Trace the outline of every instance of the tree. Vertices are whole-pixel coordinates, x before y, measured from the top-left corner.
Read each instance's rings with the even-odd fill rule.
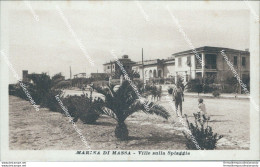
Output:
[[[56,85],[60,82],[65,80],[65,77],[60,73],[55,74],[51,79],[52,85],[52,87],[56,87]]]
[[[141,111],[142,111],[147,114],[155,114],[162,117],[166,119],[168,119],[170,115],[169,114],[164,107],[158,105],[151,102],[146,101],[144,100],[143,104],[140,99],[139,99],[136,93],[131,86],[128,81],[124,81],[117,91],[114,91],[114,86],[108,86],[108,89],[106,90],[97,87],[93,87],[97,92],[102,94],[105,96],[105,100],[103,100],[104,104],[105,107],[103,108],[102,113],[103,114],[107,115],[113,118],[117,121],[117,125],[115,131],[115,135],[118,139],[122,140],[126,140],[128,137],[128,130],[125,121],[128,117],[129,116],[136,112]],[[143,106],[145,101],[146,105],[147,104],[149,110]]]
[[[33,83],[28,85],[29,87],[29,91],[31,94],[34,100],[37,104],[40,104],[44,99],[49,92],[50,92],[51,88],[51,81],[50,76],[45,73],[39,74],[37,74],[33,73],[28,76],[33,82]]]

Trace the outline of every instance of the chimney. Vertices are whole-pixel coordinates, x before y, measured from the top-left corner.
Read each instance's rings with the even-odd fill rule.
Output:
[[[249,52],[249,48],[246,48],[245,51]]]
[[[23,81],[26,82],[28,81],[28,70],[24,70],[22,71],[23,77]]]

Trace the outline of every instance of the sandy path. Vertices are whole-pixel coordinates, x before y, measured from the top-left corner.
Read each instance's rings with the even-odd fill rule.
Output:
[[[10,96],[10,149],[28,149],[39,150],[43,149],[52,150],[68,149],[69,150],[78,149],[82,150],[86,149],[78,134],[65,116],[59,113],[51,112],[47,109],[40,108],[40,111],[35,111],[29,102],[25,101],[13,96]],[[148,118],[148,116],[144,114],[138,115],[138,114],[130,117],[126,122],[127,123],[131,140],[122,142],[117,140],[114,135],[114,131],[116,123],[113,119],[105,117],[99,118],[98,125],[87,125],[80,122],[75,123],[85,137],[91,148],[92,149],[186,149],[182,135],[177,135],[173,133],[162,131],[161,127],[148,123],[146,125],[143,119],[141,124],[133,121],[138,117]],[[156,120],[163,123],[164,119],[158,118]]]
[[[80,121],[75,124],[81,131],[92,149],[136,149],[140,150],[149,149],[163,149],[167,150],[182,149],[186,149],[182,132],[183,128],[166,100],[159,103],[166,107],[172,116],[168,121],[153,115],[149,115],[139,112],[129,117],[126,121],[129,131],[130,141],[118,141],[114,135],[114,131],[116,123],[113,119],[106,117],[99,118],[97,125],[90,125],[84,124]],[[52,150],[60,150],[64,149],[71,150],[82,150],[87,149],[78,134],[65,116],[60,113],[51,112],[48,109],[40,108],[40,111],[35,111],[29,102],[25,101],[13,96],[10,96],[10,142],[10,149],[30,149],[39,150],[43,149]],[[245,100],[237,101],[233,100],[221,99],[216,100],[212,99],[205,99],[207,110],[211,118],[210,126],[213,126],[213,131],[226,136],[220,142],[218,149],[249,149],[249,102]],[[183,109],[190,117],[196,108],[197,102],[197,98],[186,98]]]

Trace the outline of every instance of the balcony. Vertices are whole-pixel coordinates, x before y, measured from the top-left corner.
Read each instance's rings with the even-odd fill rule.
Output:
[[[215,64],[206,64],[205,67],[205,69],[217,69],[217,65]]]
[[[216,56],[215,54],[206,54],[205,57],[205,62],[204,60],[205,64],[205,69],[214,70],[216,70],[217,69]],[[196,63],[196,69],[202,69],[201,63],[197,60]]]

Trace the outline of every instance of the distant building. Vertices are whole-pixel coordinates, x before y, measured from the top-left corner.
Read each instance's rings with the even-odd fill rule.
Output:
[[[23,70],[22,72],[23,76],[22,80],[23,82],[27,82],[34,83],[32,79],[33,78],[39,77],[45,75],[44,73],[39,74],[35,73],[30,74],[29,75],[28,70]]]
[[[86,73],[79,73],[74,75],[73,74],[74,78],[87,78],[87,77]]]
[[[184,76],[185,82],[190,78],[195,79],[193,78],[198,78],[206,76],[214,76],[217,80],[222,81],[229,77],[233,77],[234,75],[226,61],[221,53],[222,50],[224,50],[226,55],[242,79],[246,77],[249,77],[250,73],[250,54],[248,50],[244,50],[246,51],[231,49],[227,48],[215,47],[204,46],[204,47],[197,48],[195,49],[199,55],[200,59],[206,64],[202,67],[200,62],[196,57],[192,50],[189,50],[177,53],[171,54],[175,60],[175,69],[174,73],[175,76],[180,75]]]
[[[151,79],[168,78],[174,77],[175,66],[175,62],[174,58],[170,58],[166,59],[145,60],[142,65],[142,62],[137,62],[137,63],[133,65],[132,69],[140,74],[140,78],[143,79],[143,69],[144,71],[144,80],[146,81]]]
[[[111,74],[113,77],[118,78],[122,75],[122,71],[116,61],[109,61],[111,62],[106,62],[108,63],[103,64],[104,69],[104,73]],[[129,60],[128,55],[123,55],[121,59],[118,59],[118,60],[123,66],[124,70],[128,73],[130,73],[132,69],[132,66],[136,63],[134,62],[130,59]]]

